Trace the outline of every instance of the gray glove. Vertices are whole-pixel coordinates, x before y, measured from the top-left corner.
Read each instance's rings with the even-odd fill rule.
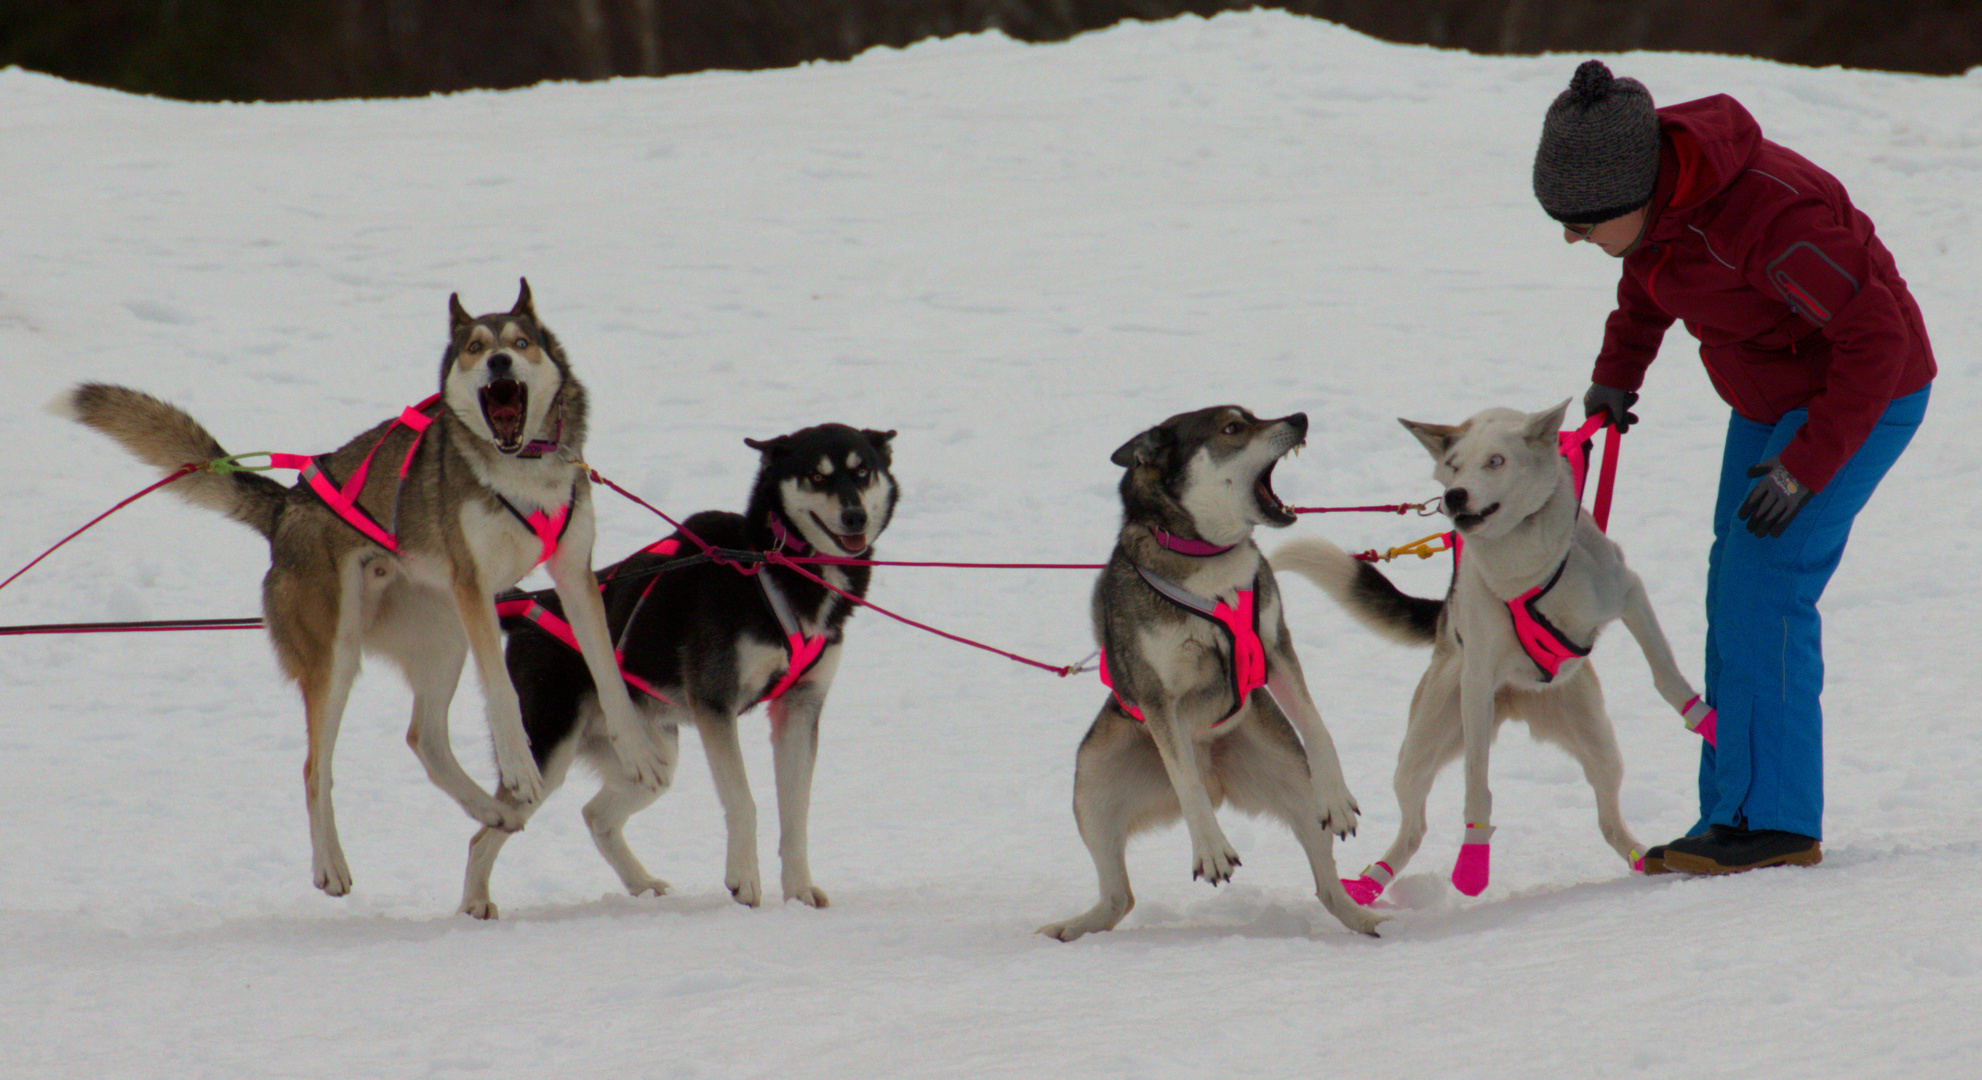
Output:
[[[1609,412],[1611,424],[1620,435],[1639,419],[1629,411],[1639,398],[1637,391],[1627,391],[1592,383],[1584,398],[1585,417],[1593,416],[1601,412]]]
[[[1761,478],[1753,487],[1738,510],[1738,517],[1747,523],[1747,529],[1757,536],[1773,538],[1781,535],[1813,495],[1813,490],[1799,481],[1773,457],[1749,468],[1746,475]]]

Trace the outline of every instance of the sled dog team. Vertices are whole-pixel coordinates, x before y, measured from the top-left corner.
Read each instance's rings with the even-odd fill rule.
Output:
[[[740,904],[762,903],[756,815],[739,748],[738,716],[761,703],[771,722],[783,898],[828,905],[808,866],[808,811],[822,708],[837,667],[847,618],[870,584],[865,564],[762,560],[738,573],[735,552],[868,559],[895,511],[891,432],[828,423],[746,443],[761,460],[743,512],[702,511],[675,533],[595,572],[595,505],[583,456],[588,400],[557,339],[538,318],[526,280],[511,310],[472,318],[453,296],[437,394],[321,456],[275,455],[300,475],[292,487],[247,470],[195,469],[170,490],[255,528],[270,541],[263,614],[281,666],[302,692],[308,740],[305,780],[315,886],[334,896],[353,887],[332,810],[333,750],[362,653],[390,659],[414,690],[408,741],[432,780],[475,821],[460,911],[495,918],[489,878],[501,849],[581,757],[602,779],[582,813],[601,854],[633,895],[667,892],[627,845],[622,826],[671,786],[680,724],[698,729],[730,833],[724,882]],[[1517,717],[1578,760],[1595,792],[1601,835],[1629,866],[1645,854],[1618,811],[1622,763],[1588,651],[1603,626],[1622,618],[1650,664],[1658,692],[1694,727],[1710,735],[1713,719],[1678,670],[1637,576],[1581,507],[1578,483],[1558,444],[1567,402],[1534,414],[1491,408],[1456,426],[1403,422],[1431,454],[1456,539],[1453,584],[1443,600],[1413,598],[1326,540],[1295,540],[1267,558],[1253,532],[1296,520],[1272,489],[1274,466],[1305,443],[1306,415],[1264,419],[1233,405],[1173,415],[1116,450],[1124,521],[1091,603],[1106,698],[1077,750],[1073,814],[1097,870],[1099,898],[1089,910],[1040,929],[1061,941],[1113,928],[1135,905],[1124,854],[1133,833],[1183,820],[1196,876],[1218,885],[1241,863],[1213,813],[1223,803],[1285,822],[1307,853],[1321,904],[1350,930],[1374,935],[1382,918],[1368,906],[1414,855],[1426,833],[1426,794],[1441,767],[1464,758],[1466,833],[1452,881],[1470,895],[1487,886],[1492,818],[1487,755],[1498,725]],[[1332,844],[1355,832],[1359,810],[1291,644],[1274,569],[1305,576],[1378,634],[1432,650],[1413,698],[1396,772],[1400,831],[1383,858],[1352,880],[1337,872]],[[229,456],[207,430],[178,408],[133,389],[89,382],[50,405],[168,473]],[[450,747],[447,716],[464,664],[473,659],[500,778],[492,796],[465,773]],[[513,587],[541,564],[555,588],[521,595]]]

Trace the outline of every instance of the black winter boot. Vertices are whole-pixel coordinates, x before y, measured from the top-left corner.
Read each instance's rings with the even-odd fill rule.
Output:
[[[1713,824],[1706,834],[1674,840],[1665,846],[1663,862],[1668,869],[1691,874],[1727,874],[1780,865],[1813,866],[1822,861],[1821,843],[1812,837],[1776,830],[1748,830]]]

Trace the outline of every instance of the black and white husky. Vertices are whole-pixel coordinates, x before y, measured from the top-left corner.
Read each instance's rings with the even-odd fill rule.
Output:
[[[709,510],[687,518],[683,530],[600,572],[608,623],[631,694],[649,724],[651,737],[674,753],[680,723],[698,727],[725,814],[729,835],[726,884],[738,902],[755,908],[762,902],[754,801],[749,791],[737,729],[737,716],[760,702],[769,711],[781,830],[782,885],[785,899],[825,908],[829,898],[812,881],[807,852],[807,827],[819,714],[837,667],[850,600],[789,567],[761,563],[751,575],[707,558],[696,539],[721,550],[864,558],[891,520],[899,489],[890,470],[893,433],[828,424],[761,441],[744,440],[763,457],[745,514]],[[638,784],[622,767],[581,654],[563,640],[562,612],[554,595],[533,595],[500,604],[510,636],[506,656],[535,758],[548,791],[560,786],[574,759],[582,757],[602,778],[602,788],[582,811],[595,843],[630,893],[662,895],[670,886],[649,873],[624,841],[623,824],[665,791]],[[484,919],[498,916],[489,892],[492,867],[510,832],[484,827],[471,844],[460,911]],[[863,597],[870,581],[868,566],[821,564],[808,568],[849,596]]]

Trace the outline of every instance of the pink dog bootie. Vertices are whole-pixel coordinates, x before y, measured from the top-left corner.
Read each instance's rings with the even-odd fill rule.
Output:
[[[1378,861],[1365,868],[1361,877],[1354,879],[1341,879],[1344,890],[1357,904],[1366,907],[1372,905],[1394,878],[1394,873],[1387,863]]]
[[[1701,735],[1710,746],[1717,746],[1717,710],[1707,706],[1700,696],[1695,695],[1680,710],[1687,729]]]
[[[1477,896],[1488,886],[1490,873],[1490,839],[1495,827],[1469,824],[1466,835],[1452,873],[1451,882],[1457,890],[1466,896]]]

